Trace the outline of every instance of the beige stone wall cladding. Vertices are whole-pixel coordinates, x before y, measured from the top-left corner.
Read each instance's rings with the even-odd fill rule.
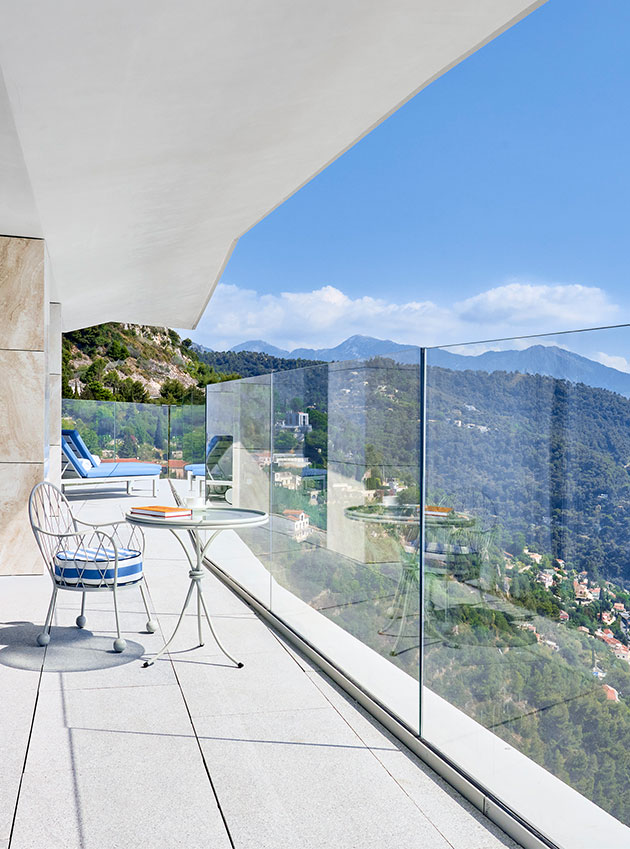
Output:
[[[44,353],[31,351],[8,351],[0,349],[0,373],[2,377],[0,384],[0,457],[1,463],[43,462],[43,455],[45,416],[44,399],[41,393],[45,388],[46,373]]]
[[[2,376],[0,383],[0,575],[42,573],[44,565],[30,528],[27,511],[28,496],[33,486],[43,478],[49,436],[46,409],[47,385],[49,380],[46,348],[48,312],[44,270],[44,242],[38,240],[1,236],[0,241],[0,372]]]
[[[0,349],[39,351],[43,352],[45,345],[45,314],[47,306],[45,297],[44,278],[44,244],[42,240],[25,239],[1,236],[0,241]]]
[[[44,464],[16,464],[0,463],[0,575],[38,574],[44,571],[44,562],[38,549],[28,521],[27,504],[30,492],[34,485],[43,479],[44,471]]]
[[[48,464],[47,479],[59,487],[61,480],[61,418],[62,404],[61,400],[62,362],[61,350],[62,338],[61,304],[52,302],[49,307],[48,352],[48,379],[49,383],[48,420],[49,458]]]

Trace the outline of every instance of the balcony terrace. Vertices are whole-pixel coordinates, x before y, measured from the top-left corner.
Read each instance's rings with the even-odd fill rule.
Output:
[[[629,378],[602,362],[628,362],[628,327],[534,339],[500,339],[502,355],[539,351],[529,362],[476,360],[478,345],[422,349],[209,385],[203,407],[187,418],[183,406],[63,399],[62,334],[106,322],[192,328],[200,321],[238,238],[417,93],[545,2],[541,0],[391,0],[387,4],[328,0],[318,3],[99,2],[4,3],[0,43],[0,587],[0,849],[88,849],[202,847],[473,849],[577,849],[630,845],[630,753]],[[172,537],[149,532],[145,574],[160,631],[144,633],[145,615],[133,589],[121,596],[126,652],[112,654],[113,614],[109,597],[90,598],[85,631],[74,627],[77,598],[60,596],[48,647],[36,646],[51,588],[29,524],[28,495],[41,481],[62,485],[62,423],[79,430],[104,460],[160,462],[160,500],[171,499],[191,461],[206,469],[206,496],[214,496],[208,450],[214,436],[231,446],[224,470],[234,506],[265,511],[269,525],[219,535],[206,560],[208,596],[222,638],[245,665],[234,669],[210,642],[195,651],[195,616],[189,615],[169,654],[149,669],[141,666],[171,632],[185,592],[188,563]],[[148,497],[80,488],[69,496],[80,519],[114,520]]]
[[[133,588],[121,594],[122,626],[129,646],[123,655],[112,653],[113,615],[109,594],[89,597],[86,630],[74,626],[77,598],[68,592],[59,598],[49,646],[44,650],[35,644],[50,594],[49,576],[0,577],[0,723],[3,757],[0,773],[0,846],[9,849],[106,849],[147,845],[159,847],[301,847],[421,847],[427,849],[503,849],[517,845],[411,753],[210,572],[205,579],[206,594],[220,636],[246,665],[234,669],[210,640],[197,650],[195,615],[189,614],[170,653],[152,667],[143,668],[141,658],[156,652],[173,627],[186,587],[187,561],[170,533],[147,532],[146,579],[160,629],[153,635],[144,632],[145,616],[139,595]],[[74,512],[84,521],[101,522],[117,519],[147,497],[90,489],[69,494]],[[172,499],[169,482],[161,480],[160,501]]]

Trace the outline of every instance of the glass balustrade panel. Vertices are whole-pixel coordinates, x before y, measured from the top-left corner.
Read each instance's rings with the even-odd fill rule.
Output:
[[[270,436],[272,376],[270,374],[207,386],[206,403],[206,499],[209,504],[223,505],[231,503],[236,507],[262,511],[268,514],[270,502],[270,463],[271,451]],[[266,606],[270,607],[270,582],[271,546],[269,522],[259,527],[221,533],[208,554],[222,569]]]
[[[422,736],[561,847],[587,849],[595,845],[593,829],[623,843],[630,839],[630,796],[630,547],[630,375],[627,370],[630,337],[626,328],[428,350],[427,354],[426,529],[424,545],[424,596]],[[623,372],[603,364],[621,364]]]

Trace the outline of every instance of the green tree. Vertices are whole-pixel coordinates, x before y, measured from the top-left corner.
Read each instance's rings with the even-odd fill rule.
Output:
[[[129,350],[123,343],[114,338],[108,347],[107,353],[112,360],[122,360],[129,357]]]
[[[287,452],[294,450],[298,443],[294,435],[291,431],[283,429],[276,434],[274,438],[274,447],[276,451]]]
[[[93,453],[98,453],[100,449],[98,435],[92,428],[81,428],[81,436],[88,450]]]
[[[153,437],[153,444],[156,449],[160,452],[164,450],[165,446],[165,441],[164,430],[162,420],[162,415],[158,415],[155,429]]]
[[[189,390],[177,379],[168,379],[162,383],[160,390],[160,396],[164,403],[173,404],[182,404]]]
[[[119,451],[119,456],[123,458],[133,458],[138,456],[138,445],[136,437],[132,435],[128,430],[124,435]]]

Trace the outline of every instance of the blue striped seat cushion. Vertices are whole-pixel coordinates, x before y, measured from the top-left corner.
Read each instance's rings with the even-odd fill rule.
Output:
[[[67,585],[93,587],[104,586],[112,586],[114,582],[114,567],[115,553],[112,548],[83,548],[58,552],[55,556],[55,579],[57,583]],[[118,550],[118,586],[136,582],[142,578],[142,553],[136,550],[122,548]]]

